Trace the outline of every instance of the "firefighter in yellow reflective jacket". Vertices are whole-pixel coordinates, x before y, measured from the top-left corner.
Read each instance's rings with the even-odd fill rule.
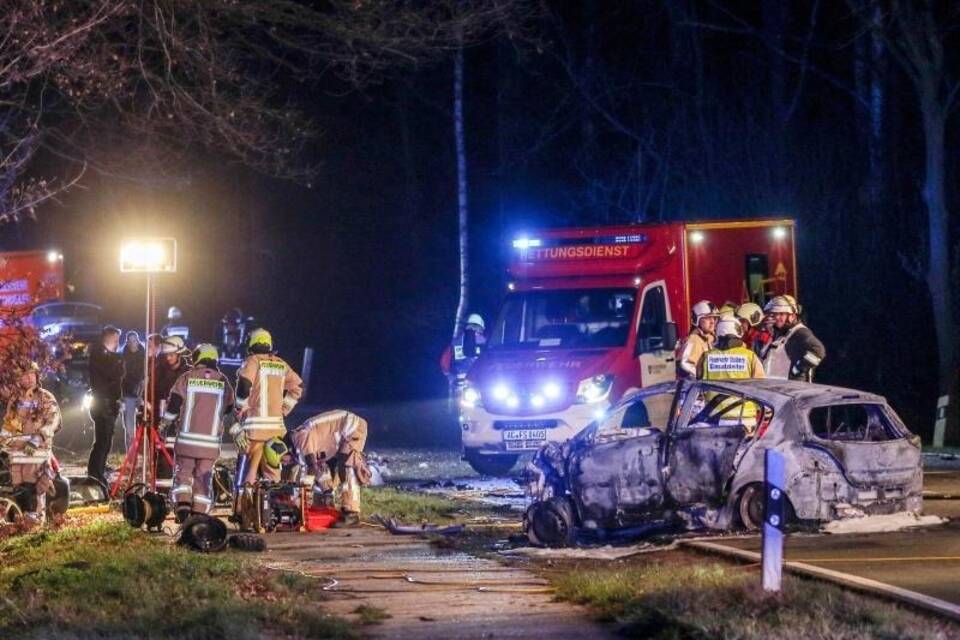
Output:
[[[763,366],[758,356],[751,350],[745,347],[742,340],[743,329],[739,319],[733,316],[726,316],[717,323],[717,345],[706,353],[699,363],[697,377],[703,380],[728,381],[765,377]],[[724,397],[717,402],[717,394],[712,392],[705,395],[706,402],[716,401],[717,406],[710,413],[720,416],[721,424],[743,424],[748,436],[756,430],[758,408],[755,403],[731,396]]]
[[[684,341],[679,344],[676,354],[678,378],[692,378],[696,376],[698,365],[704,353],[710,349],[714,343],[715,327],[719,314],[713,304],[706,300],[701,300],[693,305],[691,309],[691,331]]]
[[[234,391],[226,376],[218,369],[219,354],[212,344],[199,344],[194,352],[193,367],[177,379],[166,401],[161,429],[169,438],[175,421],[179,423],[174,446],[175,464],[171,499],[176,505],[177,519],[182,521],[191,513],[209,513],[213,508],[212,487],[214,466],[219,456],[224,416],[233,416],[234,402]]]
[[[362,454],[367,436],[368,426],[366,420],[346,410],[334,410],[314,416],[289,433],[306,473],[303,479],[304,486],[313,486],[314,506],[333,506],[334,493],[338,486],[341,502],[341,516],[335,527],[354,526],[359,523],[360,503],[360,485],[369,483],[369,474]]]
[[[253,484],[261,477],[273,481],[280,481],[280,470],[267,463],[263,455],[265,442],[275,437],[282,438],[287,431],[283,420],[293,409],[303,393],[302,380],[285,361],[273,353],[272,337],[265,329],[257,329],[250,333],[248,344],[248,355],[238,371],[236,397],[239,423],[231,428],[230,433],[234,438],[240,452],[247,455],[247,472],[243,480],[244,484]]]
[[[8,402],[0,431],[0,446],[8,455],[11,479],[15,492],[16,499],[28,522],[41,523],[45,521],[47,493],[53,493],[55,472],[50,464],[54,434],[61,428],[61,412],[53,394],[39,386],[39,367],[33,362],[28,367],[22,371],[14,397]]]

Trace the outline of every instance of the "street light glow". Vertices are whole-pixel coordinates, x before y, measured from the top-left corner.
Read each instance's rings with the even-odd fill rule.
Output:
[[[172,238],[143,238],[125,240],[121,247],[120,259],[122,272],[142,272],[151,273],[176,271],[176,241]]]

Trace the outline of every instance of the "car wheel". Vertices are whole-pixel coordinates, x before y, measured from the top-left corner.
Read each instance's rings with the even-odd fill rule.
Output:
[[[740,522],[744,529],[748,531],[755,531],[762,528],[764,520],[765,498],[764,485],[760,483],[754,483],[747,486],[742,492],[738,504],[738,514]],[[784,526],[796,522],[796,516],[790,501],[786,498],[784,506]]]
[[[482,475],[499,476],[505,476],[512,470],[518,458],[517,454],[481,454],[475,449],[465,449],[465,458],[469,465],[478,473]]]
[[[562,547],[571,546],[576,541],[577,531],[573,507],[569,499],[565,497],[554,497],[546,501],[536,503],[528,509],[525,519],[525,526],[528,539],[534,545],[550,547]]]
[[[762,484],[755,483],[749,485],[744,489],[738,502],[738,513],[740,522],[745,530],[750,531],[758,530],[763,525],[764,511],[764,504],[765,498]]]

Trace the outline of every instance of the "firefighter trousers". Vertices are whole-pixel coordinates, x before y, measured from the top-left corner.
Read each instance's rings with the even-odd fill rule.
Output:
[[[315,504],[329,502],[335,495],[339,494],[341,510],[360,513],[360,488],[355,469],[353,465],[341,464],[335,464],[336,458],[329,464],[321,463],[318,472],[315,476],[313,491]]]
[[[281,478],[280,469],[276,469],[269,466],[266,462],[263,455],[266,441],[255,441],[251,440],[248,445],[245,452],[248,457],[247,464],[247,470],[244,479],[244,484],[254,485],[259,479],[275,482],[279,482]]]
[[[171,491],[171,499],[178,507],[189,506],[193,512],[206,514],[211,512],[213,505],[212,488],[215,459],[194,457],[183,455],[177,455],[175,461],[173,487]]]

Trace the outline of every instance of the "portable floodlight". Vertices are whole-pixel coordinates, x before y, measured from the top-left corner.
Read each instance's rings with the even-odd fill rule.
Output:
[[[120,266],[121,272],[157,273],[175,273],[177,266],[177,244],[175,238],[133,238],[124,241],[121,246],[120,259]]]

